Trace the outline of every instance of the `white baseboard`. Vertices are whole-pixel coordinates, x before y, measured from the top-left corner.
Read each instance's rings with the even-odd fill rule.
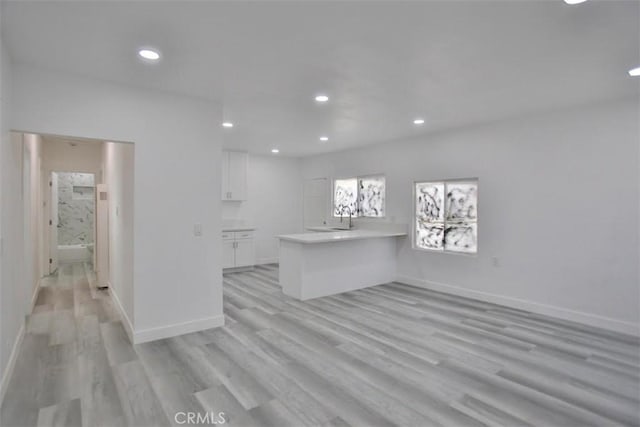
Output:
[[[553,317],[613,331],[629,335],[640,336],[640,325],[611,318],[569,309],[551,305],[547,305],[521,299],[478,291],[441,283],[399,275],[397,278],[397,282],[403,283],[432,290],[487,302],[502,305]]]
[[[9,382],[11,379],[17,358],[19,350],[23,341],[26,330],[26,317],[25,317],[19,331],[13,346],[11,353],[0,382],[0,406],[3,401]],[[41,279],[38,280],[34,289],[30,304],[29,314],[33,313],[41,285]]]
[[[17,336],[15,340],[7,365],[4,370],[0,384],[0,406],[3,401],[16,364],[18,353],[24,338],[25,332],[25,322],[23,322],[20,328]]]
[[[133,343],[137,344],[160,339],[167,338],[180,335],[199,331],[224,326],[225,322],[224,315],[219,315],[217,316],[191,321],[166,326],[146,329],[145,330],[135,331]]]
[[[117,294],[112,286],[110,282],[107,282],[107,287],[108,285],[109,292],[112,297],[119,312],[123,321],[122,321],[124,328],[131,343],[135,343],[134,338],[134,332],[133,325],[126,312]]]
[[[41,280],[43,279],[38,279],[36,286],[35,286],[31,301],[29,314],[33,313],[39,292],[41,285]]]

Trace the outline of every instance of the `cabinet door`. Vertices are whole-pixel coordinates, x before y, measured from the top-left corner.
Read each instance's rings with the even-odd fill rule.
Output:
[[[255,262],[254,239],[241,239],[236,241],[235,263],[236,267],[254,266]]]
[[[235,240],[223,240],[222,257],[222,268],[231,268],[235,267]]]
[[[229,189],[229,152],[223,150],[221,158],[221,200],[227,200],[230,198]]]
[[[230,194],[229,200],[246,200],[247,196],[247,163],[248,157],[247,153],[229,151],[228,153],[229,157],[228,190]]]

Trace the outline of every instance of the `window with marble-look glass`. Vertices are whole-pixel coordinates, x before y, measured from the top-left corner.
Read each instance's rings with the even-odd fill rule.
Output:
[[[478,190],[478,184],[477,179],[438,181],[426,182],[416,182],[414,190],[415,198],[414,248],[448,252],[468,253],[472,254],[477,253],[477,226],[478,216],[477,212]]]
[[[357,178],[348,178],[346,179],[336,179],[334,183],[334,216],[347,215],[351,212],[352,216],[357,216],[358,186],[358,182]]]
[[[385,176],[376,176],[360,177],[358,180],[358,208],[359,216],[368,217],[385,217]]]
[[[348,216],[350,211],[353,217],[385,217],[385,190],[386,192],[385,177],[382,175],[367,176],[338,179],[334,180],[333,207],[333,214],[336,218],[342,215]]]

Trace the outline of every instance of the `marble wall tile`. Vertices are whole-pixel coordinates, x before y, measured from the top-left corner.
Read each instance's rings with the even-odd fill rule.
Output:
[[[94,242],[94,222],[95,202],[94,198],[91,194],[90,188],[94,188],[94,175],[85,173],[58,173],[58,244],[63,245],[88,244]]]

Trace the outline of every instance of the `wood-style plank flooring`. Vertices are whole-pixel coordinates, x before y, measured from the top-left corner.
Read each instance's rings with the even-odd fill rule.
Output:
[[[258,267],[255,271],[224,275],[225,327],[134,346],[130,345],[108,292],[95,290],[87,265],[75,264],[61,267],[59,275],[49,278],[40,292],[34,313],[28,317],[27,331],[1,412],[1,426],[147,426],[180,425],[175,413],[196,412],[202,414],[223,412],[227,426],[436,426],[529,426],[640,425],[640,341],[636,338],[500,306],[394,283],[301,303],[281,294],[276,265]]]

